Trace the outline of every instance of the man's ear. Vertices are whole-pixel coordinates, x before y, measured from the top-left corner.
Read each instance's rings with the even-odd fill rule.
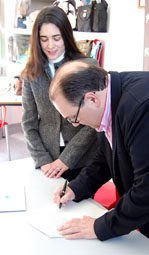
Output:
[[[100,99],[98,95],[94,92],[87,92],[84,97],[84,101],[88,103],[89,104],[93,104],[93,103],[97,106],[99,107],[100,105]]]

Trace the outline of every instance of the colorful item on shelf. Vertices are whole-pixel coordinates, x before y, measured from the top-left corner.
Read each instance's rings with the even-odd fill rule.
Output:
[[[84,55],[89,57],[90,55],[91,50],[92,48],[92,44],[93,40],[78,40],[80,41],[76,41],[76,43],[81,52],[83,52]]]
[[[64,10],[64,11],[66,14],[69,20],[73,30],[74,29],[76,28],[76,5],[75,0],[57,0],[52,4],[55,6],[57,6]]]
[[[100,40],[96,39],[92,42],[92,49],[91,47],[90,57],[91,57],[97,60],[99,64],[99,66],[102,66],[101,59],[102,61],[101,56],[101,55],[103,44],[104,43]]]

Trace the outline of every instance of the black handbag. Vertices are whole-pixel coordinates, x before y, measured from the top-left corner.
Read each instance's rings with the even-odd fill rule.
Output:
[[[105,0],[101,0],[101,3],[97,3],[96,1],[93,1],[92,4],[81,6],[77,8],[77,29],[78,31],[89,32],[107,32],[107,9],[108,5],[106,1]]]
[[[92,5],[86,5],[78,7],[77,12],[77,30],[80,31],[86,32],[90,32],[92,31],[91,28],[91,22],[92,18],[91,20],[92,14]]]
[[[107,32],[107,9],[108,5],[105,0],[102,0],[101,3],[92,2],[92,8],[93,16],[92,14],[93,19],[92,24],[92,31],[95,32]]]

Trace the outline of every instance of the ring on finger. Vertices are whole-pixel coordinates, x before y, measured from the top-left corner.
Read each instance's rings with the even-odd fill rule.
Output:
[[[57,168],[58,173],[61,169],[62,168]]]

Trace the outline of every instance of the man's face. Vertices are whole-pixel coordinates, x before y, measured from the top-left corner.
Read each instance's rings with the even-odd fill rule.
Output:
[[[80,123],[73,123],[71,124],[76,127],[80,125],[80,124],[89,126],[93,128],[98,128],[100,124],[99,110],[97,108],[95,103],[89,98],[84,97],[84,105],[82,102],[82,106],[80,109],[77,120]],[[78,106],[75,106],[70,103],[65,99],[63,95],[59,93],[56,97],[53,103],[55,107],[60,113],[63,117],[64,118],[71,122],[71,121],[73,122],[75,119],[78,111],[79,105],[78,103]]]
[[[65,98],[61,89],[59,84],[61,80],[64,76],[65,78],[74,72],[78,72],[83,69],[88,68],[88,63],[81,61],[77,60],[79,61],[71,61],[64,64],[56,73],[50,85],[50,89],[49,94],[53,104],[55,107],[65,119],[66,119],[73,124],[72,125],[76,127],[81,124],[84,125],[89,126],[95,129],[100,127],[101,122],[103,115],[105,106],[107,89],[105,89],[101,91],[94,91],[88,92],[84,95],[82,95],[83,101],[80,99],[82,103],[80,108],[80,102],[79,100],[78,105],[74,105]],[[76,122],[77,119],[77,124],[72,122]],[[69,84],[67,84],[68,86],[69,88]]]

